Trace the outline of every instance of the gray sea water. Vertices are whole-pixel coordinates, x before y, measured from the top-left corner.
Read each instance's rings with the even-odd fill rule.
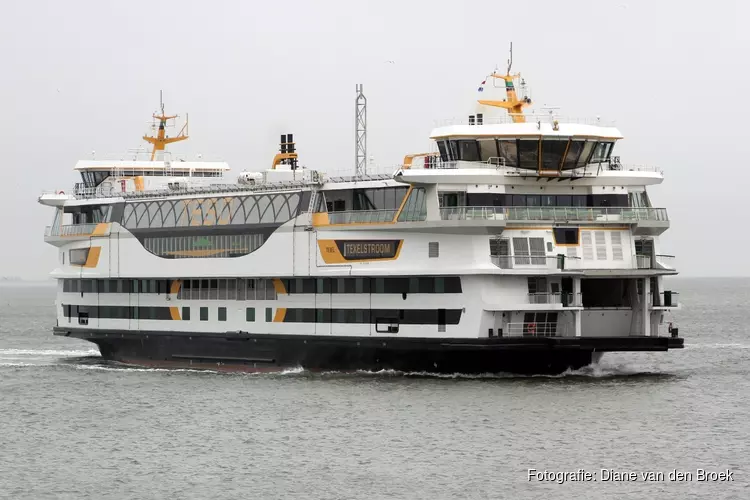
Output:
[[[500,499],[545,498],[570,499],[750,499],[750,331],[746,306],[750,301],[750,279],[673,279],[684,307],[675,315],[688,348],[667,353],[616,353],[606,355],[599,365],[556,377],[434,377],[388,373],[366,374],[310,374],[298,371],[259,375],[129,368],[102,361],[91,343],[52,336],[54,287],[20,284],[0,285],[0,498],[141,499],[145,498],[280,499]],[[585,471],[597,481],[529,480],[528,468],[551,473]],[[732,481],[698,481],[697,470],[732,471]],[[692,473],[692,480],[678,481],[668,475],[673,470]],[[646,481],[640,473],[663,472],[664,480]],[[618,477],[601,469],[638,475]]]

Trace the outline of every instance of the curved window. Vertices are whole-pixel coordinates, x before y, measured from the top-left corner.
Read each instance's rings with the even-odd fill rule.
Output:
[[[533,139],[520,139],[518,142],[518,152],[520,164],[520,168],[527,169],[537,170],[539,165],[538,164],[539,140],[535,138]]]
[[[251,234],[246,233],[242,234],[159,237],[144,237],[142,243],[145,249],[156,256],[164,258],[228,258],[246,255],[258,249],[264,244],[267,238],[265,234]]]
[[[179,200],[170,200],[127,203],[123,209],[122,224],[126,229],[147,229],[225,225],[239,225],[269,223],[284,223],[295,217],[299,208],[301,196],[300,192],[235,197]]]

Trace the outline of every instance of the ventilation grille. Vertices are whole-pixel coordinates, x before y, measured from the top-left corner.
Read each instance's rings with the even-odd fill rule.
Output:
[[[589,231],[583,231],[581,236],[582,240],[583,260],[593,260],[594,256],[593,255],[593,250],[591,232]]]
[[[613,257],[613,260],[617,260],[622,261],[623,259],[622,238],[622,234],[618,231],[614,231],[610,233],[611,235],[611,241]]]
[[[428,247],[428,257],[431,258],[438,258],[439,256],[439,242],[429,242]]]
[[[606,235],[602,230],[594,232],[596,251],[596,260],[607,260],[607,256]]]

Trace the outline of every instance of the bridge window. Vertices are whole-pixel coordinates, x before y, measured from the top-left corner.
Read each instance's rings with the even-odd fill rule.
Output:
[[[527,169],[537,170],[538,166],[539,140],[535,138],[533,139],[520,139],[518,142],[518,153],[520,165],[520,168]]]
[[[518,148],[516,139],[506,140],[498,140],[499,155],[505,166],[512,167],[518,167]]]
[[[453,140],[448,142],[449,147],[448,154],[448,160],[451,161],[455,161],[459,159],[459,150],[458,141]]]
[[[593,163],[599,163],[608,161],[613,146],[613,142],[599,142],[594,150],[594,152],[590,162]]]
[[[584,145],[581,153],[578,159],[577,167],[579,168],[584,167],[588,164],[594,149],[596,142],[594,141],[586,141]]]
[[[458,141],[459,145],[459,158],[464,161],[479,161],[480,157],[479,152],[478,145],[476,140],[462,140]]]
[[[487,162],[493,159],[497,159],[499,155],[497,147],[497,143],[495,139],[479,139],[478,142],[480,150],[480,155],[481,161]]]
[[[562,164],[562,170],[568,170],[575,169],[577,165],[578,159],[584,147],[585,141],[575,140],[571,140],[569,143],[568,149]]]
[[[447,141],[441,140],[442,141],[437,141],[438,147],[440,154],[441,160],[445,162],[449,161],[449,154],[448,150]]]
[[[569,142],[567,138],[564,139],[554,138],[552,139],[544,139],[542,142],[542,169],[549,170],[556,170],[560,169],[561,163]]]

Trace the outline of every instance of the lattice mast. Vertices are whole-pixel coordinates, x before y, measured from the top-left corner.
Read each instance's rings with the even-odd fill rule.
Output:
[[[367,170],[367,100],[363,92],[363,84],[357,84],[356,89],[357,95],[355,103],[355,160],[356,170],[355,175],[365,175]]]
[[[158,130],[156,136],[143,135],[143,139],[147,142],[153,145],[151,157],[152,162],[155,158],[157,151],[164,151],[166,145],[188,139],[188,121],[187,114],[185,123],[176,137],[171,137],[166,136],[167,121],[177,119],[178,115],[169,116],[165,115],[162,90],[160,93],[160,105],[161,115],[154,114],[153,119],[159,121]],[[153,127],[156,128],[155,122]]]

